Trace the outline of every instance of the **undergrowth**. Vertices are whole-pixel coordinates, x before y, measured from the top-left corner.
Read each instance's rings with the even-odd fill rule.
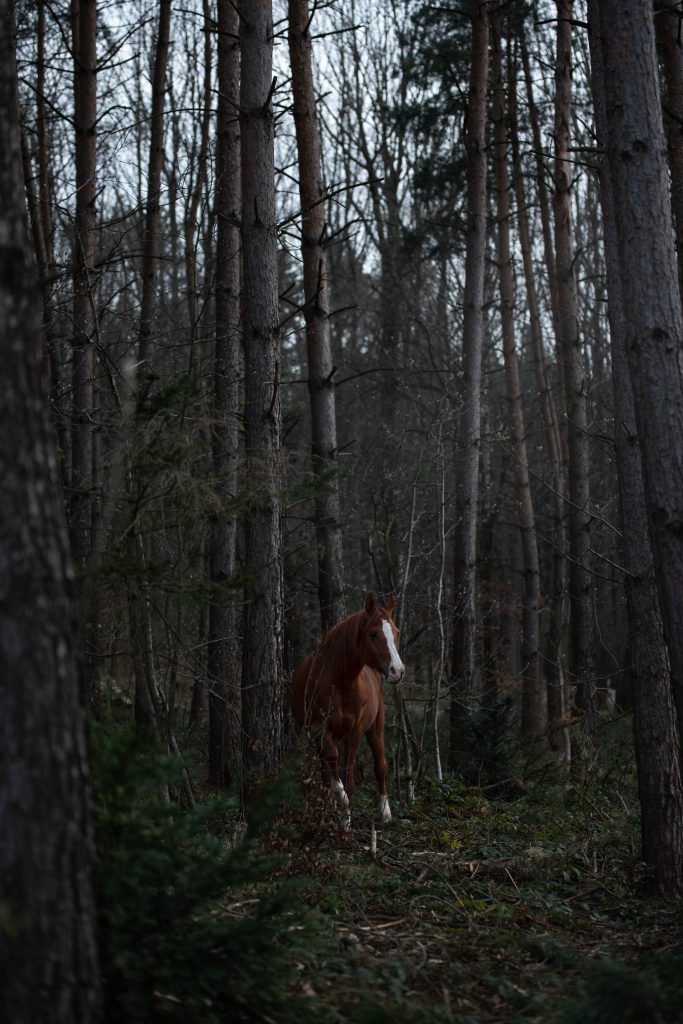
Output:
[[[261,1021],[273,1014],[279,1022],[299,1021],[302,1017],[286,986],[286,960],[297,943],[303,944],[307,926],[296,899],[296,883],[270,883],[275,858],[256,841],[265,823],[272,815],[272,806],[286,798],[285,786],[272,791],[250,823],[248,834],[233,849],[226,838],[226,825],[236,814],[233,802],[211,798],[189,811],[163,800],[167,785],[180,782],[179,762],[148,748],[148,744],[127,729],[98,727],[93,744],[98,900],[100,911],[100,946],[105,987],[105,1021],[124,1024],[157,1020],[190,1022]]]
[[[368,777],[356,793],[353,833],[340,834],[333,806],[322,799],[315,760],[304,761],[293,799],[290,786],[272,790],[266,808],[234,850],[226,840],[226,825],[235,807],[212,798],[194,813],[159,803],[159,782],[168,779],[169,763],[143,753],[129,736],[98,738],[97,811],[104,961],[110,1021],[180,1020],[289,1022],[313,1016],[322,1023],[397,1024],[519,1022],[559,1024],[667,1024],[683,1019],[683,964],[678,905],[647,899],[639,855],[638,812],[634,772],[622,749],[603,750],[577,785],[541,769],[496,796],[452,778],[426,789],[411,807],[393,803],[394,822],[378,832],[377,853],[371,853],[371,828],[376,815],[376,795]]]
[[[295,990],[329,1012],[353,1021],[359,1018],[359,993],[374,1000],[391,1021],[484,1022],[491,1021],[608,1024],[683,1021],[683,948],[680,931],[680,904],[649,900],[640,856],[639,815],[628,723],[623,721],[586,761],[583,776],[572,781],[541,763],[504,789],[482,790],[453,777],[427,788],[411,807],[393,804],[394,823],[379,831],[376,857],[370,851],[370,831],[376,815],[376,796],[368,777],[357,794],[352,836],[339,834],[331,807],[321,821],[319,790],[316,827],[305,801],[287,830],[299,839],[279,839],[288,855],[287,874],[304,880],[305,902],[318,908],[324,931],[338,941],[334,959],[323,949],[303,971]]]

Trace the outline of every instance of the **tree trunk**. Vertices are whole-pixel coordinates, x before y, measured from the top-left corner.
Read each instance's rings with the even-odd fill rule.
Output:
[[[481,361],[484,328],[483,315],[487,206],[486,195],[486,93],[487,89],[489,25],[487,5],[479,0],[472,0],[470,7],[472,22],[472,53],[466,129],[467,169],[467,220],[463,339],[463,404],[459,422],[458,495],[455,565],[455,606],[453,632],[452,692],[450,714],[449,766],[453,769],[462,768],[465,754],[467,713],[476,689],[476,551],[480,441]]]
[[[548,720],[551,728],[550,741],[564,760],[569,761],[571,748],[567,731],[558,732],[557,723],[563,719],[566,709],[566,696],[564,682],[564,663],[566,659],[566,638],[569,615],[567,585],[567,451],[565,406],[563,393],[553,395],[544,355],[539,305],[536,296],[535,278],[531,256],[531,243],[524,197],[516,125],[512,126],[512,136],[520,238],[530,317],[532,345],[540,398],[548,440],[549,455],[553,469],[554,549],[552,571],[551,617],[547,633]],[[561,365],[559,350],[559,305],[552,228],[540,129],[534,96],[524,25],[520,22],[518,35],[524,74],[528,112],[535,158],[537,191],[541,217],[544,256],[547,269],[555,346],[560,371]],[[514,78],[510,75],[511,89],[514,89]],[[560,380],[565,376],[559,371]]]
[[[242,681],[243,713],[243,765],[246,771],[269,775],[277,773],[282,757],[284,710],[282,659],[283,598],[282,591],[280,346],[279,339],[277,237],[274,178],[274,122],[272,108],[272,8],[270,0],[244,0],[239,7],[241,55],[240,112],[242,186],[242,236],[244,303],[245,388],[245,449],[252,501],[246,518],[245,573],[247,578]]]
[[[546,435],[548,457],[552,470],[552,493],[550,497],[554,527],[554,546],[552,560],[549,606],[550,620],[544,633],[543,645],[546,649],[545,662],[546,667],[548,718],[551,729],[549,738],[552,745],[567,762],[571,753],[566,730],[558,726],[565,714],[565,697],[562,667],[564,656],[567,615],[566,570],[566,468],[564,454],[563,432],[560,428],[557,403],[552,389],[543,336],[543,321],[535,273],[531,256],[532,252],[522,165],[519,149],[515,79],[515,73],[512,69],[508,74],[512,147],[514,166],[513,176],[517,206],[517,218],[529,320],[529,330],[533,360]],[[551,237],[546,245],[546,220],[550,231],[550,219],[547,215],[547,197],[543,181],[544,197],[540,196],[543,214],[544,252],[552,253],[552,265],[548,267],[552,304],[556,306],[555,260]],[[538,119],[534,110],[529,117],[539,136]]]
[[[614,194],[618,196],[617,227],[626,330],[626,343],[642,456],[648,516],[679,726],[683,720],[683,346],[683,324],[672,230],[672,219],[657,71],[652,11],[650,3],[626,0],[618,5],[606,0],[600,12],[603,29],[601,36],[606,100],[608,163]]]
[[[90,1022],[99,1019],[100,994],[93,881],[93,845],[90,816],[86,735],[75,655],[77,636],[69,546],[50,427],[40,381],[41,346],[40,297],[25,230],[15,63],[13,4],[0,0],[0,194],[0,349],[3,367],[0,408],[0,468],[3,483],[0,499],[0,557],[3,567],[0,609],[0,777],[3,786],[0,804],[0,1018],[18,1024],[47,1020]]]
[[[299,167],[299,191],[302,213],[302,252],[304,275],[304,293],[312,440],[312,464],[317,483],[315,518],[318,559],[318,590],[323,633],[344,617],[342,557],[342,541],[337,473],[337,445],[334,374],[330,337],[328,273],[326,252],[323,242],[326,227],[320,141],[316,116],[308,0],[289,0],[289,42],[292,77],[293,107]]]
[[[157,263],[159,252],[160,189],[163,161],[163,140],[166,70],[170,41],[171,0],[159,0],[159,22],[153,74],[150,146],[145,213],[145,226],[143,239],[142,288],[139,327],[137,376],[135,384],[138,389],[142,379],[149,379],[150,365],[150,343],[155,302],[155,287]],[[155,713],[153,666],[149,651],[148,637],[149,613],[146,585],[142,581],[139,592],[128,595],[130,633],[136,685],[135,708],[137,725],[148,730]],[[144,538],[132,530],[130,540],[131,557],[139,560],[139,567],[144,576]],[[140,482],[131,471],[127,476],[134,507],[140,499]],[[165,723],[155,722],[157,728],[162,731]]]
[[[591,726],[595,710],[595,680],[593,662],[593,607],[590,568],[589,460],[588,437],[587,383],[580,340],[571,217],[571,193],[573,170],[569,149],[571,116],[571,36],[572,0],[558,0],[555,118],[555,154],[553,202],[561,359],[564,367],[564,385],[566,398],[569,464],[569,552],[571,560],[569,575],[571,611],[571,672],[577,687],[577,702],[586,714],[587,724]]]
[[[156,269],[159,253],[159,233],[161,174],[163,165],[164,114],[166,85],[166,72],[170,43],[171,0],[159,0],[159,21],[153,74],[150,149],[149,157],[142,268],[142,287],[138,358],[142,370],[148,372],[151,355],[150,350],[156,296],[155,291]]]
[[[522,620],[522,742],[538,741],[545,733],[547,725],[547,694],[540,670],[539,644],[540,640],[540,575],[534,511],[530,487],[525,425],[514,326],[514,285],[510,247],[510,202],[507,160],[508,143],[505,119],[505,101],[502,62],[501,17],[496,15],[492,24],[493,111],[495,155],[495,176],[497,192],[497,230],[496,237],[501,309],[501,320],[506,383],[508,428],[513,452],[513,474],[516,497],[516,515],[521,544],[524,586]]]
[[[218,93],[216,183],[217,238],[216,245],[216,330],[214,384],[213,458],[220,506],[212,525],[210,565],[209,643],[207,665],[209,684],[209,782],[221,786],[228,785],[231,770],[237,765],[240,747],[239,734],[240,708],[239,692],[238,627],[234,595],[225,591],[235,572],[236,514],[233,508],[237,487],[239,384],[242,331],[240,312],[240,224],[241,201],[239,108],[239,16],[231,0],[218,0]]]
[[[188,309],[190,351],[187,371],[192,374],[198,371],[201,380],[201,360],[198,355],[197,334],[199,318],[197,308],[197,264],[196,253],[198,217],[202,193],[206,180],[210,130],[212,113],[211,68],[211,12],[208,0],[202,0],[202,10],[204,38],[204,63],[203,108],[200,135],[200,149],[197,160],[196,177],[186,212],[184,228],[185,262]],[[217,41],[221,41],[220,28]],[[236,115],[234,108],[230,114]],[[221,98],[219,85],[219,103]]]
[[[666,91],[663,105],[671,181],[671,199],[677,247],[679,290],[683,297],[683,49],[681,41],[680,5],[677,0],[655,0],[656,13],[655,17],[656,37],[661,53]]]
[[[603,157],[600,170],[611,339],[617,465],[624,526],[624,554],[629,575],[626,581],[634,704],[634,724],[641,816],[642,856],[652,872],[651,887],[662,896],[677,896],[683,887],[683,785],[681,781],[679,746],[670,682],[670,666],[657,594],[654,561],[647,520],[646,501],[632,385],[626,357],[625,341],[627,333],[619,263],[619,251],[616,228],[617,212],[610,173]],[[602,53],[600,39],[600,11],[596,0],[589,0],[589,37],[591,48],[591,77],[597,135],[603,141],[606,137],[606,110]]]
[[[38,191],[40,202],[40,214],[46,262],[49,266],[53,261],[53,241],[54,227],[52,213],[49,173],[49,152],[45,95],[45,0],[38,0],[37,11],[37,62],[36,85],[37,145],[37,157],[39,184]]]
[[[91,513],[94,351],[93,338],[96,326],[94,303],[94,270],[96,243],[96,115],[96,52],[97,0],[72,0],[72,24],[75,65],[75,130],[76,198],[74,262],[72,401],[71,531],[74,554],[79,563],[87,559],[91,546]]]
[[[41,239],[40,252],[37,256],[40,276],[43,321],[44,373],[51,404],[52,419],[57,435],[60,472],[65,494],[70,494],[71,450],[68,418],[62,406],[62,371],[53,336],[53,312],[51,306],[52,291],[50,279],[54,266],[54,227],[50,181],[48,122],[45,92],[45,72],[46,68],[45,49],[45,0],[38,0],[37,15],[37,41],[36,102],[37,135],[36,158],[38,174],[38,219],[40,226],[35,235]]]
[[[519,137],[515,75],[517,69],[513,66],[508,72],[510,137],[513,160],[513,178],[517,208],[517,222],[524,274],[530,329],[530,337],[539,398],[546,435],[548,458],[552,468],[554,488],[559,491],[562,485],[562,450],[557,408],[554,402],[545,352],[541,311],[532,256],[532,246],[528,212],[528,202],[524,187],[524,177],[519,145]],[[554,272],[554,253],[551,267],[548,272]],[[552,285],[551,292],[557,290]]]
[[[533,91],[532,76],[524,25],[521,20],[518,36],[523,67],[529,120],[531,131],[536,170],[536,180],[542,229],[543,248],[548,276],[551,307],[555,338],[559,345],[560,331],[560,320],[556,270],[556,256],[553,241],[552,220],[550,212],[550,199],[546,182],[546,168],[544,162],[544,151],[536,104]],[[561,355],[558,350],[558,363]]]

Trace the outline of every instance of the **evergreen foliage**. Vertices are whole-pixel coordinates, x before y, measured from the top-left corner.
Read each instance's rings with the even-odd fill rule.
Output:
[[[415,136],[417,153],[414,174],[415,194],[425,206],[425,220],[439,247],[453,245],[454,237],[460,234],[453,226],[462,215],[466,161],[461,135],[467,103],[465,85],[467,81],[471,28],[460,4],[434,5],[425,1],[416,7],[410,29],[410,45],[405,50],[409,54],[405,75],[408,82],[417,87],[416,98],[403,113]]]
[[[98,902],[100,909],[100,945],[105,987],[105,1018],[110,1024],[164,1020],[213,1022],[262,1020],[271,1013],[281,1022],[301,1020],[301,1010],[284,990],[288,977],[287,956],[292,950],[294,937],[304,934],[291,928],[294,916],[293,885],[267,885],[274,858],[259,853],[254,840],[272,815],[274,802],[282,800],[282,785],[262,805],[259,817],[251,819],[248,834],[232,848],[224,835],[226,818],[236,810],[234,802],[211,798],[190,811],[162,802],[161,787],[178,780],[179,763],[150,749],[130,730],[100,726],[95,729],[94,746]],[[261,882],[252,916],[232,916],[229,905],[252,895],[249,886]]]
[[[588,979],[580,984],[581,998],[561,1017],[561,1024],[651,1024],[655,1022],[671,1022],[683,1019],[683,988],[680,983],[683,972],[683,948],[674,953],[665,954],[657,958],[650,968],[635,972],[622,961],[607,961],[596,964]]]

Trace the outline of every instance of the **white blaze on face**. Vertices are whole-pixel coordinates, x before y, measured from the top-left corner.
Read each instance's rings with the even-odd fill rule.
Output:
[[[393,669],[396,674],[400,674],[406,669],[399,656],[395,645],[393,632],[391,624],[387,620],[382,620],[382,629],[387,641],[387,644],[391,660],[390,665],[390,670]]]
[[[392,816],[387,795],[380,795],[380,813],[382,822],[386,824],[392,820]]]

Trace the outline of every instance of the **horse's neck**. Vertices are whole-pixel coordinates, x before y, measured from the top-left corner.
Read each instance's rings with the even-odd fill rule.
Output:
[[[341,623],[339,627],[333,629],[323,642],[319,650],[323,657],[329,653],[330,659],[331,681],[335,687],[341,689],[350,688],[356,678],[360,673],[363,666],[363,661],[358,649],[359,631],[358,613]]]
[[[335,665],[333,684],[340,690],[350,689],[363,668],[363,662],[360,655],[356,654],[353,658],[348,659],[343,663]]]

